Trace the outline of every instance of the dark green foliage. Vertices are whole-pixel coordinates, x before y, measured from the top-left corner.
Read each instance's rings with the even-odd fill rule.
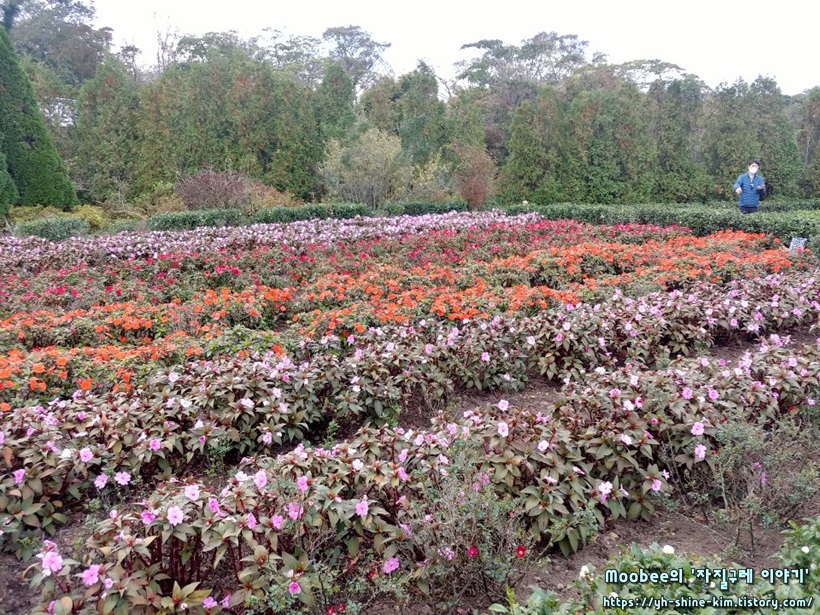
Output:
[[[44,204],[51,205],[67,210],[77,203],[76,195],[63,165],[52,142],[36,102],[31,84],[17,61],[5,28],[0,28],[0,126],[0,134],[4,135],[0,148],[6,155],[8,172],[15,184],[19,195],[18,202],[23,205]]]
[[[101,202],[127,194],[134,179],[134,163],[138,149],[137,117],[138,111],[138,100],[136,88],[119,62],[110,56],[98,68],[93,78],[85,83],[80,91],[76,127],[77,167],[76,175],[80,184],[93,202]]]
[[[80,218],[69,216],[61,216],[57,217],[46,218],[17,224],[14,229],[15,234],[19,236],[37,236],[54,241],[59,241],[73,237],[80,237],[88,234],[90,230],[88,222]]]
[[[321,85],[317,88],[315,106],[320,130],[322,137],[327,140],[333,139],[342,140],[355,122],[354,102],[355,96],[353,82],[342,67],[336,63],[330,63],[325,71]]]
[[[445,105],[438,97],[438,81],[432,68],[423,62],[419,62],[416,70],[401,77],[398,84],[398,97],[396,101],[397,113],[397,134],[401,138],[402,148],[413,165],[425,164],[444,144],[445,130]]]
[[[207,210],[178,212],[172,212],[156,215],[146,221],[147,230],[166,231],[174,231],[189,230],[199,227],[211,227],[234,226],[240,224],[244,221],[241,210],[235,209],[211,209]]]
[[[204,60],[171,66],[159,80],[144,87],[140,93],[140,131],[142,140],[139,159],[138,192],[145,192],[158,182],[172,182],[180,175],[193,174],[205,168],[240,172],[283,191],[308,199],[316,189],[316,168],[323,152],[310,90],[279,74],[268,65],[252,61],[241,49],[230,53],[223,51],[207,56]]]
[[[18,193],[15,185],[7,169],[6,158],[0,149],[0,216],[4,216],[8,214],[10,207],[18,198]],[[2,143],[2,138],[0,135],[0,143]]]

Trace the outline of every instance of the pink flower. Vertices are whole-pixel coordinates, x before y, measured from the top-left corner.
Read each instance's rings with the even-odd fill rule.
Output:
[[[3,445],[5,442],[5,436],[4,432],[0,431],[0,445]]]
[[[577,474],[580,475],[585,475],[585,472],[580,468],[576,466],[572,466],[573,471]]]
[[[186,497],[192,500],[197,500],[200,496],[200,491],[199,486],[195,485],[190,485],[185,488],[184,492]]]
[[[301,476],[297,481],[297,486],[299,491],[302,492],[306,492],[308,489],[308,478],[305,476]]]
[[[283,520],[284,520],[282,516],[278,515],[274,515],[271,520],[272,524],[275,529],[280,530],[282,526]]]
[[[689,400],[692,398],[693,394],[692,390],[690,388],[686,387],[687,388],[684,388],[682,392],[682,396],[684,399]]]
[[[559,332],[556,336],[556,342],[560,343],[561,342],[563,341],[563,335],[560,333]]]
[[[51,550],[43,554],[39,554],[36,556],[42,560],[43,576],[49,576],[53,573],[59,572],[63,566],[63,558],[55,551]]]
[[[141,519],[144,525],[149,525],[158,517],[154,512],[146,510],[141,513]]]
[[[503,421],[502,421],[497,424],[497,428],[498,434],[502,437],[506,438],[508,436],[509,432],[508,425]]]
[[[695,458],[699,460],[703,460],[706,455],[706,448],[703,444],[699,444],[695,446],[694,453]]]
[[[366,496],[357,503],[355,511],[356,511],[356,514],[363,518],[367,516],[369,508]]]
[[[98,490],[102,490],[106,486],[108,479],[108,475],[102,474],[95,479],[94,484]]]
[[[484,362],[489,362],[490,360],[490,356],[488,352],[483,352],[481,356],[481,361]]]
[[[202,606],[206,609],[211,609],[215,608],[218,604],[214,598],[210,596],[208,596],[203,602]]]
[[[26,473],[25,469],[20,469],[13,472],[14,482],[15,480],[15,485],[20,485],[23,481]]]
[[[80,450],[80,458],[83,463],[87,463],[93,458],[93,454],[91,450],[87,447]]]
[[[691,429],[691,434],[697,436],[701,436],[704,432],[704,426],[702,422],[695,422]]]
[[[400,453],[398,458],[401,463],[402,463],[407,459],[408,453],[408,449],[403,449]]]
[[[470,546],[468,550],[468,556],[472,558],[477,557],[479,552],[478,553],[478,549],[474,546]]]
[[[549,446],[549,442],[545,440],[542,440],[538,443],[537,447],[540,452],[545,452]]]
[[[167,512],[167,518],[170,525],[174,527],[183,521],[184,517],[183,510],[176,506],[170,507]]]
[[[117,472],[114,477],[115,482],[122,486],[129,484],[131,480],[131,475],[127,472]]]
[[[292,595],[300,594],[302,590],[298,583],[294,581],[291,581],[288,588],[289,593]]]
[[[408,480],[408,476],[403,466],[400,466],[398,470],[398,476],[403,482]]]
[[[300,519],[304,511],[303,507],[296,503],[293,502],[289,504],[288,511],[288,516],[293,520]]]
[[[254,530],[257,524],[257,521],[253,513],[249,513],[247,516],[247,525],[250,530]]]
[[[619,438],[621,442],[627,446],[631,445],[633,441],[632,442],[632,438],[629,435],[625,434],[621,434]]]
[[[383,570],[385,574],[389,574],[398,569],[400,564],[398,558],[392,557],[385,561],[383,566]]]
[[[259,470],[254,476],[254,482],[256,486],[259,490],[263,489],[267,484],[267,475],[263,470]]]
[[[719,398],[719,394],[717,390],[711,389],[708,391],[708,395],[709,399],[713,401],[718,399]]]
[[[99,573],[100,565],[92,565],[82,573],[82,577],[84,585],[89,586],[96,584],[99,580]]]
[[[761,485],[766,485],[767,481],[767,473],[764,471],[761,473],[760,480]]]
[[[662,487],[662,483],[659,479],[655,479],[652,484],[651,487],[652,491],[656,492],[660,491]]]
[[[222,607],[226,609],[229,608],[231,600],[232,594],[229,593],[224,596],[221,602]]]
[[[161,447],[161,443],[159,439],[154,438],[149,441],[149,449],[152,451],[156,451],[160,449]]]
[[[106,590],[110,590],[113,586],[114,585],[114,581],[110,578],[106,578],[103,582],[103,586],[104,586]]]
[[[498,402],[497,406],[500,410],[505,412],[509,409],[509,403],[506,399],[502,399]]]
[[[605,502],[607,498],[612,491],[613,487],[611,482],[603,482],[599,485],[598,489],[601,495],[601,502]]]
[[[269,432],[267,432],[263,434],[262,439],[263,443],[269,446],[272,442],[272,434]]]

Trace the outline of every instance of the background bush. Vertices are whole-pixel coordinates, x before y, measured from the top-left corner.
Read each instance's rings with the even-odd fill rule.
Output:
[[[88,234],[90,230],[90,225],[86,220],[76,217],[52,217],[43,219],[20,223],[14,227],[15,233],[20,236],[37,236],[54,241],[60,241],[72,237],[83,236]]]

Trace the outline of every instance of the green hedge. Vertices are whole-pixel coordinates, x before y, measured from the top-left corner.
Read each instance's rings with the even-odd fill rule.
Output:
[[[170,212],[157,215],[150,218],[146,221],[147,230],[164,231],[174,231],[191,230],[198,227],[207,227],[230,226],[240,224],[245,220],[240,209],[211,209],[207,210],[176,212]]]
[[[27,222],[21,222],[14,227],[15,234],[19,236],[38,236],[53,241],[60,241],[72,237],[83,236],[88,234],[90,230],[90,224],[85,220],[77,217],[65,216],[60,216],[35,220]]]

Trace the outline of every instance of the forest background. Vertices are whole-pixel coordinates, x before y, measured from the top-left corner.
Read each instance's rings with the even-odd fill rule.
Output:
[[[260,208],[309,201],[349,201],[376,207],[395,201],[444,201],[459,197],[473,206],[494,202],[656,203],[731,200],[731,185],[750,157],[760,157],[765,180],[780,199],[820,197],[820,86],[794,96],[784,96],[773,78],[762,76],[750,83],[741,79],[712,88],[674,64],[656,59],[613,64],[574,35],[543,31],[517,44],[492,39],[464,43],[476,56],[459,64],[456,79],[442,79],[422,60],[412,72],[395,76],[382,57],[390,42],[379,42],[358,26],[332,27],[320,38],[284,34],[269,27],[266,37],[242,38],[233,31],[186,37],[170,31],[158,34],[157,56],[151,67],[140,63],[141,51],[130,45],[114,50],[112,29],[94,27],[94,7],[79,0],[10,0],[4,8],[8,35],[18,64],[29,79],[48,132],[73,188],[73,194],[44,203],[43,192],[23,185],[11,159],[6,166],[16,188],[3,191],[0,167],[0,214],[14,211],[13,206],[47,205],[68,211],[83,203],[138,216],[191,208],[253,204]],[[9,144],[0,137],[0,164],[14,155]]]

